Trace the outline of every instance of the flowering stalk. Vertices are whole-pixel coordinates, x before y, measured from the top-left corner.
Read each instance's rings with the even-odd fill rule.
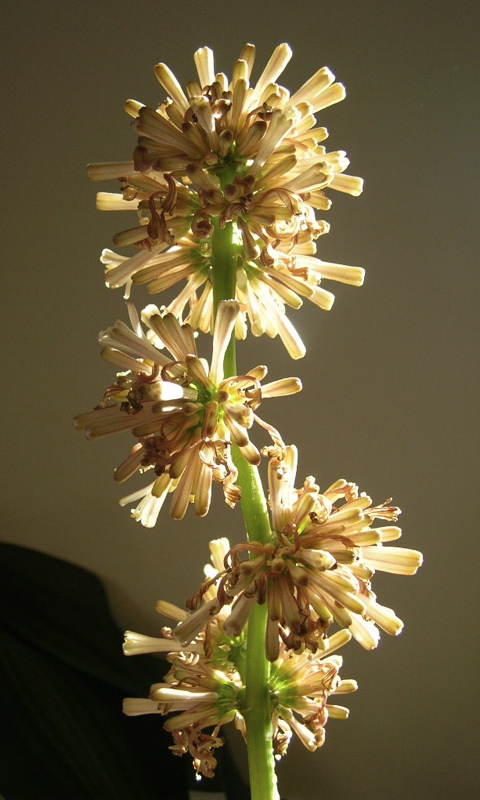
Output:
[[[270,665],[265,655],[265,637],[268,608],[264,605],[256,604],[250,617],[246,650],[245,706],[243,713],[245,720],[251,795],[252,800],[274,800],[278,798],[272,740],[272,723],[269,685]],[[233,459],[238,471],[237,485],[241,488],[241,506],[248,539],[269,542],[271,534],[266,501],[257,467],[250,464],[234,449]],[[228,222],[223,229],[216,227],[212,236],[212,283],[215,314],[219,303],[236,295],[236,249],[233,239],[233,224]],[[226,377],[236,374],[236,337],[232,335],[224,360],[224,373]]]
[[[297,449],[256,412],[262,400],[296,393],[302,388],[298,377],[263,383],[268,367],[255,365],[246,375],[237,375],[235,342],[248,334],[278,336],[293,359],[301,358],[306,350],[285,309],[298,309],[305,299],[329,311],[335,296],[321,285],[325,279],[361,286],[363,269],[317,259],[316,240],[330,229],[315,213],[330,208],[327,188],[357,196],[362,190],[362,179],[344,173],[349,163],[343,151],[327,152],[322,143],[329,133],[316,125],[315,114],[344,98],[345,92],[326,66],[320,69],[293,94],[276,81],[292,55],[288,44],[278,45],[254,86],[250,81],[256,48],[246,44],[233,67],[231,80],[214,69],[213,52],[203,47],[194,56],[198,77],[183,89],[165,63],[156,65],[155,75],[168,96],[155,110],[131,99],[124,105],[139,139],[130,161],[89,165],[91,180],[119,179],[120,193],[99,192],[96,205],[104,211],[135,210],[137,225],[114,236],[115,246],[135,245],[137,252],[131,257],[103,250],[107,287],[125,287],[126,300],[137,283],[154,295],[183,281],[187,282],[166,308],[149,305],[139,314],[129,301],[130,327],[120,320],[99,335],[103,358],[120,369],[95,410],[78,415],[74,423],[92,439],[129,431],[137,440],[113,476],[119,483],[146,471],[154,480],[121,500],[122,506],[137,502],[131,516],[151,528],[169,495],[171,518],[181,520],[191,503],[197,516],[208,514],[213,484],[220,484],[229,507],[241,504],[248,540],[232,545],[225,539],[213,539],[204,582],[187,603],[188,612],[160,601],[156,610],[178,623],[174,629],[163,627],[160,639],[127,631],[124,653],[165,652],[171,667],[163,682],[152,685],[148,699],[127,698],[125,714],[175,714],[166,721],[176,755],[190,754],[198,774],[213,776],[222,726],[233,720],[247,740],[252,800],[278,800],[273,757],[284,755],[293,732],[310,751],[323,744],[327,718],[346,719],[349,709],[328,703],[329,695],[355,691],[356,681],[339,679],[342,657],[331,654],[353,637],[368,651],[378,644],[379,629],[396,636],[404,625],[391,609],[378,603],[370,582],[376,570],[412,576],[422,561],[417,551],[383,545],[401,536],[395,525],[372,526],[377,519],[395,522],[400,511],[388,502],[377,505],[353,483],[340,479],[322,492],[311,475],[296,489]],[[212,334],[211,360],[200,357],[194,332]],[[254,422],[268,432],[272,444],[259,450],[250,437]],[[268,461],[268,503],[257,468],[263,455]],[[330,636],[330,625],[341,629]]]

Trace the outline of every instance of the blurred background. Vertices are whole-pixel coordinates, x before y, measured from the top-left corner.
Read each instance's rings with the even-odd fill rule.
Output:
[[[240,368],[268,363],[271,379],[297,374],[305,384],[302,395],[270,402],[264,414],[300,452],[299,477],[312,473],[323,488],[341,476],[354,481],[378,502],[390,497],[402,508],[403,545],[424,551],[425,565],[414,579],[377,574],[373,587],[381,602],[394,608],[406,627],[396,641],[383,634],[378,650],[369,654],[353,643],[344,649],[343,676],[357,678],[360,690],[345,700],[352,712],[348,722],[329,722],[325,747],[312,755],[295,742],[279,768],[280,792],[290,800],[361,800],[445,800],[476,797],[479,782],[475,716],[478,667],[478,553],[477,468],[478,338],[478,33],[480,10],[477,2],[355,0],[288,2],[181,1],[38,3],[19,0],[2,11],[3,105],[3,307],[4,339],[2,539],[52,554],[92,570],[104,583],[119,627],[156,635],[163,621],[153,611],[160,597],[181,605],[200,583],[211,537],[227,534],[234,542],[243,538],[241,512],[228,509],[217,491],[210,516],[173,523],[164,512],[154,530],[143,530],[116,501],[135,486],[117,487],[110,475],[130,447],[126,436],[90,443],[73,429],[72,416],[97,404],[114,373],[98,354],[97,332],[126,315],[121,293],[104,288],[100,252],[133,218],[95,211],[95,190],[116,188],[87,183],[86,162],[129,159],[136,140],[122,106],[129,96],[154,106],[165,97],[152,72],[158,60],[169,64],[182,84],[194,77],[193,51],[206,44],[216,51],[216,68],[228,74],[245,41],[257,44],[256,77],[279,42],[288,41],[295,55],[279,81],[294,90],[324,64],[347,86],[347,100],[317,116],[330,132],[329,149],[346,149],[351,160],[350,173],[365,177],[365,192],[358,200],[332,191],[331,234],[319,240],[318,255],[325,260],[366,267],[367,275],[363,289],[330,284],[338,299],[329,314],[308,305],[290,315],[308,347],[304,360],[292,363],[278,340],[249,340],[238,347]]]

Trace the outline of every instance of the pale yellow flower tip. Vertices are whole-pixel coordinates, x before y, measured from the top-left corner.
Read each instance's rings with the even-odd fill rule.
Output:
[[[343,173],[337,173],[331,182],[330,187],[353,196],[359,196],[363,190],[364,182],[362,178],[355,176],[347,175]]]
[[[159,63],[154,67],[154,72],[157,79],[174,103],[176,103],[183,111],[185,113],[189,107],[188,101],[178,81],[173,73],[167,65],[163,63]]]
[[[156,602],[155,607],[156,612],[169,618],[180,622],[187,618],[188,614],[186,610],[180,608],[174,604],[167,601],[160,600]]]
[[[148,698],[125,698],[123,701],[123,713],[128,716],[134,716],[153,713],[158,714],[162,713],[158,707],[158,703]]]
[[[208,47],[201,47],[194,54],[194,61],[198,74],[201,88],[212,85],[215,81],[214,60],[213,51]]]
[[[130,631],[126,631],[124,636],[123,651],[124,655],[128,656],[141,654],[154,653],[161,653],[179,651],[181,647],[178,642],[171,639],[166,639],[147,636],[142,634]]]

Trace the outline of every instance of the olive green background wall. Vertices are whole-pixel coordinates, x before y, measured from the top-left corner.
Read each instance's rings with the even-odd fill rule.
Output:
[[[160,622],[152,608],[159,597],[182,604],[200,581],[209,538],[223,534],[238,542],[243,533],[240,513],[226,509],[218,491],[211,515],[174,524],[164,513],[154,531],[142,530],[116,502],[121,493],[109,476],[129,448],[125,437],[90,444],[72,429],[72,416],[97,404],[113,373],[97,354],[96,333],[125,314],[121,294],[104,289],[98,254],[131,218],[94,211],[95,189],[85,178],[85,162],[128,159],[136,140],[121,106],[128,96],[153,105],[164,98],[152,70],[158,60],[168,63],[183,84],[194,75],[192,52],[206,43],[215,49],[217,68],[228,71],[246,40],[258,44],[257,74],[277,43],[288,40],[295,54],[281,82],[294,89],[325,63],[347,87],[347,99],[318,117],[330,129],[329,149],[346,148],[352,163],[349,172],[365,177],[365,193],[358,199],[333,193],[332,232],[318,243],[320,258],[367,268],[364,288],[333,287],[338,300],[329,314],[307,305],[290,315],[306,342],[308,354],[301,362],[290,362],[279,341],[250,340],[238,350],[242,370],[261,362],[269,364],[271,379],[298,374],[305,384],[302,396],[269,402],[266,415],[300,451],[300,476],[314,474],[322,487],[339,477],[351,478],[379,502],[391,496],[403,509],[404,545],[423,550],[426,564],[415,579],[376,575],[374,591],[405,620],[405,632],[395,641],[384,635],[377,651],[369,654],[352,644],[345,649],[343,675],[359,679],[360,692],[348,698],[350,721],[328,723],[326,746],[312,756],[296,744],[279,768],[281,792],[289,798],[347,800],[448,800],[474,797],[478,779],[478,755],[475,743],[478,684],[478,474],[476,466],[478,384],[477,379],[479,141],[478,52],[479,5],[475,2],[348,0],[336,2],[167,2],[20,2],[2,11],[3,102],[2,107],[2,322],[4,326],[2,398],[2,539],[42,550],[90,568],[105,581],[120,626],[155,634]]]

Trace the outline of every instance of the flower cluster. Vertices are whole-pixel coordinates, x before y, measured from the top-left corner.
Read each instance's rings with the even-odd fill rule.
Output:
[[[255,85],[250,84],[256,49],[248,43],[234,64],[230,81],[223,73],[215,73],[212,50],[204,46],[194,55],[199,80],[190,82],[184,91],[166,64],[157,64],[155,74],[168,97],[156,110],[129,99],[125,107],[139,140],[131,161],[88,165],[91,180],[119,179],[121,192],[97,194],[97,206],[102,210],[135,210],[139,224],[114,236],[116,246],[136,245],[141,250],[130,258],[106,249],[102,255],[108,287],[126,286],[127,295],[132,282],[145,285],[155,294],[185,279],[187,283],[168,309],[198,329],[211,332],[214,318],[212,291],[212,243],[216,231],[232,223],[237,237],[236,297],[242,311],[236,327],[237,338],[245,338],[247,317],[253,335],[280,336],[292,357],[302,357],[305,347],[285,314],[285,306],[298,308],[306,297],[322,309],[330,309],[335,296],[319,285],[323,278],[361,286],[364,274],[363,269],[314,259],[317,238],[330,230],[327,222],[316,220],[316,211],[330,208],[324,189],[333,189],[357,196],[362,190],[362,179],[344,174],[349,162],[344,151],[327,152],[321,143],[329,136],[325,128],[316,126],[315,114],[344,98],[346,92],[326,66],[320,69],[293,95],[276,81],[293,55],[287,44],[278,45]]]
[[[208,622],[197,634],[194,641],[186,648],[173,638],[171,627],[162,628],[162,638],[149,637],[128,631],[125,635],[124,652],[127,656],[145,653],[164,653],[172,666],[161,683],[152,685],[148,699],[125,698],[123,710],[129,716],[150,713],[164,714],[177,713],[165,722],[165,729],[172,734],[174,743],[171,749],[176,755],[191,754],[196,772],[207,777],[213,777],[216,761],[213,751],[224,743],[219,733],[222,726],[232,720],[244,732],[244,723],[239,710],[242,693],[242,680],[233,660],[229,660],[241,647],[244,641],[232,642],[222,633],[220,618]],[[185,620],[187,614],[176,606],[160,601],[157,605],[158,612],[176,621]]]
[[[277,659],[272,665],[270,676],[270,687],[274,707],[272,725],[275,732],[274,740],[277,755],[283,755],[293,732],[298,736],[303,745],[312,752],[324,744],[325,738],[325,726],[328,719],[346,719],[350,713],[346,707],[328,703],[329,696],[354,692],[357,688],[357,682],[351,679],[341,680],[339,673],[342,663],[342,657],[331,654],[350,640],[350,634],[345,631],[339,631],[324,641],[324,650],[316,654],[306,651],[300,654],[296,654],[282,645]]]
[[[210,366],[198,355],[191,325],[181,323],[170,313],[161,313],[152,305],[142,313],[143,322],[148,326],[148,335],[144,331],[131,305],[132,329],[120,321],[99,335],[103,355],[107,360],[124,369],[107,391],[101,404],[94,410],[77,416],[74,423],[92,439],[127,431],[139,438],[127,458],[115,471],[115,480],[122,482],[138,471],[152,469],[157,478],[138,494],[143,498],[133,515],[149,527],[154,525],[167,494],[172,491],[171,516],[179,520],[185,515],[189,502],[193,501],[196,514],[204,516],[210,507],[212,481],[223,484],[226,502],[233,506],[239,498],[239,489],[234,484],[237,474],[230,452],[233,443],[248,462],[257,465],[260,461],[260,452],[250,440],[248,431],[255,422],[269,431],[273,444],[273,450],[282,453],[285,447],[278,431],[259,417],[256,411],[262,399],[292,394],[301,390],[300,380],[291,378],[260,384],[267,372],[266,366],[257,366],[246,374],[223,378],[224,357],[238,313],[238,302],[226,301],[219,305],[214,332]],[[171,352],[170,357],[161,351],[165,347]],[[132,502],[132,495],[122,502]]]
[[[170,716],[163,727],[173,735],[172,753],[180,756],[189,753],[198,774],[212,778],[216,765],[214,750],[224,743],[219,730],[232,720],[245,737],[245,633],[233,638],[225,632],[224,624],[228,612],[224,607],[219,614],[207,616],[187,648],[177,638],[178,625],[174,631],[168,627],[162,628],[162,638],[150,637],[128,631],[125,635],[124,654],[131,655],[156,652],[165,654],[171,666],[162,683],[152,684],[148,698],[127,698],[124,702],[124,713],[131,716],[151,713]],[[293,731],[308,749],[314,750],[324,743],[325,727],[328,717],[344,719],[349,715],[346,708],[328,703],[329,696],[355,691],[356,681],[341,680],[339,675],[342,659],[331,654],[348,641],[351,635],[343,630],[325,641],[323,652],[315,655],[308,652],[297,655],[282,645],[276,661],[272,666],[269,688],[273,743],[277,756],[284,756]],[[159,602],[156,607],[159,612],[182,624],[188,624],[187,613],[169,603]],[[226,540],[217,540],[210,543],[214,572],[218,569],[229,545]],[[206,565],[207,574],[212,573],[212,566]],[[210,594],[214,600],[214,591],[211,587]]]
[[[392,610],[378,603],[370,585],[375,569],[405,575],[414,575],[422,561],[419,551],[383,545],[400,537],[402,531],[395,525],[371,526],[375,519],[395,522],[400,510],[386,503],[375,507],[370,497],[359,493],[356,485],[340,480],[321,493],[313,478],[308,476],[300,490],[295,488],[297,449],[290,445],[281,459],[274,457],[269,461],[269,481],[272,534],[270,542],[262,543],[253,540],[232,546],[225,556],[224,563],[215,576],[209,576],[190,603],[202,613],[201,601],[205,591],[216,584],[219,606],[233,604],[223,627],[229,635],[236,636],[241,632],[255,603],[268,603],[268,620],[266,634],[266,652],[270,662],[278,659],[280,643],[296,651],[306,648],[313,652],[323,647],[323,639],[333,621],[350,632],[365,649],[377,646],[379,635],[377,626],[392,635],[397,635],[404,626]]]

